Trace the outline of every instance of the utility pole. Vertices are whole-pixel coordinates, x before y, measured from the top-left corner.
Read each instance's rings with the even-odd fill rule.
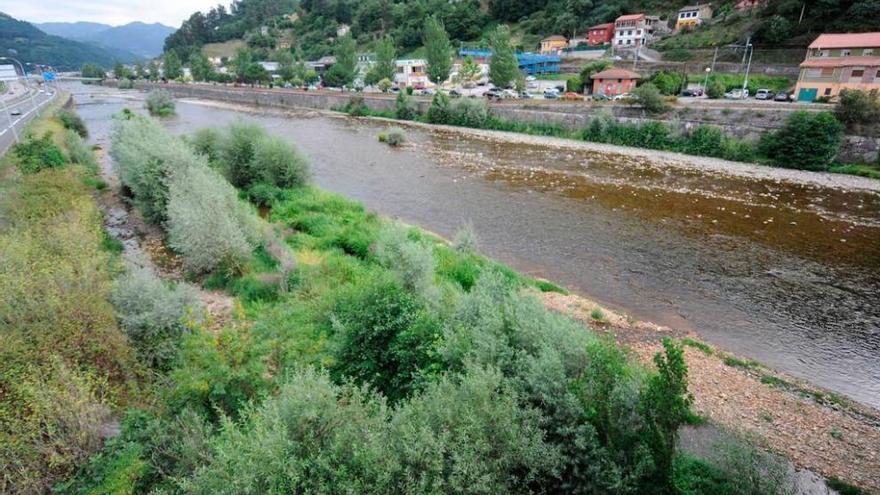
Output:
[[[751,37],[749,36],[745,45],[745,50],[743,56],[742,63],[741,61],[741,66],[745,64],[746,62],[746,57],[748,50],[749,44],[750,46],[750,41]]]
[[[805,2],[802,6],[802,9],[799,18],[798,25],[800,25],[803,19],[805,12],[806,3]]]
[[[746,48],[749,53],[748,62],[746,69],[743,86],[742,91],[742,99],[745,99],[747,97],[746,94],[748,82],[748,78],[753,51],[753,45],[749,43]]]

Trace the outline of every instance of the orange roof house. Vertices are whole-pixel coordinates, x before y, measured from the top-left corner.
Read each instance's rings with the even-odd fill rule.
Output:
[[[568,41],[564,36],[558,35],[552,35],[543,39],[540,44],[540,54],[553,54],[558,52],[568,46]]]
[[[826,33],[819,36],[809,46],[806,59],[800,65],[800,72],[794,96],[800,101],[813,101],[820,97],[835,98],[842,90],[849,89],[868,90],[875,89],[880,90],[880,32],[867,33]]]
[[[629,92],[634,89],[641,76],[637,73],[626,69],[612,68],[591,75],[592,83],[592,94],[600,94],[608,96],[612,96]]]

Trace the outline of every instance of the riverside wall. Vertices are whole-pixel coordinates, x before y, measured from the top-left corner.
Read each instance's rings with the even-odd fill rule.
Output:
[[[520,122],[558,125],[568,129],[580,129],[586,127],[592,118],[601,115],[610,115],[620,122],[639,123],[649,121],[659,121],[685,131],[700,125],[712,125],[720,128],[729,136],[757,139],[761,134],[779,129],[791,112],[799,109],[800,105],[751,104],[738,108],[727,105],[680,105],[659,116],[648,114],[639,107],[607,103],[559,102],[547,103],[541,100],[492,103],[489,111],[497,117]],[[395,110],[395,100],[393,96],[384,95],[322,91],[306,91],[199,84],[169,84],[138,82],[137,89],[148,90],[154,87],[164,87],[173,93],[175,97],[208,99],[239,104],[280,108],[307,108],[325,110],[341,109],[355,96],[362,97],[365,105],[374,110]],[[880,149],[880,136],[876,135],[847,135],[842,143],[841,160],[848,162],[877,162]],[[426,112],[430,104],[430,98],[416,98],[420,111]],[[109,80],[106,85],[114,85]]]

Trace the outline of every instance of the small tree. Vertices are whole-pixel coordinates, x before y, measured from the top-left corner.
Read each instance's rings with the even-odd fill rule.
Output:
[[[510,38],[510,30],[506,25],[500,25],[490,34],[490,45],[493,51],[490,61],[489,72],[489,79],[495,86],[502,87],[508,87],[516,78],[519,73],[518,64]]]
[[[175,111],[175,103],[173,95],[163,87],[151,90],[145,101],[145,105],[151,115],[158,116],[164,116],[173,115]]]
[[[356,73],[357,58],[356,49],[356,42],[349,34],[339,39],[335,50],[336,62],[330,69],[331,77],[335,79],[339,86],[346,86],[351,84],[355,77]]]
[[[193,80],[198,81],[208,81],[211,79],[213,71],[213,67],[207,57],[200,52],[202,51],[195,51],[189,58],[189,64]]]
[[[461,84],[468,85],[474,83],[482,77],[482,70],[479,65],[475,62],[471,56],[467,56],[464,60],[458,72],[458,79]]]
[[[636,88],[633,92],[638,99],[639,105],[647,111],[651,113],[661,113],[667,111],[669,107],[658,88],[651,83],[647,83]]]
[[[379,81],[378,80],[377,86],[381,92],[387,92],[392,86],[393,82],[388,78],[384,78]]]
[[[174,79],[179,78],[182,74],[181,61],[177,53],[173,50],[169,50],[163,57],[163,61],[164,77],[167,79]]]
[[[449,103],[450,105],[449,97],[444,93],[439,91],[433,96],[432,101],[427,113],[428,122],[436,124],[444,124],[448,123],[449,117]]]
[[[148,73],[147,77],[152,81],[156,81],[159,76],[159,70],[158,65],[155,59],[148,62],[147,67],[147,73]]]
[[[428,75],[430,80],[439,86],[448,78],[452,66],[453,52],[448,35],[441,21],[435,16],[430,16],[425,22],[423,33],[423,41],[426,53]]]
[[[710,79],[706,91],[707,96],[711,99],[718,99],[723,97],[726,89],[726,85],[720,80],[716,79]]]
[[[839,99],[834,109],[834,113],[838,120],[845,124],[848,128],[859,130],[860,126],[864,124],[877,123],[880,119],[880,93],[875,89],[867,91],[845,89],[840,92]]]
[[[82,66],[81,73],[82,77],[87,78],[95,78],[103,80],[106,76],[106,75],[103,69],[99,64],[91,63],[87,63]]]
[[[368,73],[365,79],[365,83],[369,85],[378,84],[385,80],[393,80],[396,70],[396,52],[393,40],[390,36],[386,36],[377,43],[375,51],[376,53],[376,62]]]
[[[809,170],[827,170],[837,156],[844,127],[830,112],[823,112],[813,113],[802,110],[793,113],[788,117],[784,126],[775,133],[762,140],[761,146],[762,150],[777,166]]]

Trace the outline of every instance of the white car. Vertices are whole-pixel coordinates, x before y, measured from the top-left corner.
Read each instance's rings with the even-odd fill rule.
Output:
[[[509,89],[504,89],[501,94],[501,97],[505,99],[515,99],[519,97],[517,93],[513,90]]]
[[[615,101],[629,99],[637,99],[637,96],[631,93],[623,93],[613,96],[611,99]]]

